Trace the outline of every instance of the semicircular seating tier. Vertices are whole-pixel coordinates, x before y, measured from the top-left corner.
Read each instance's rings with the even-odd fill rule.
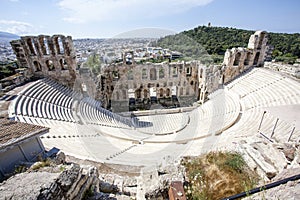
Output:
[[[101,107],[101,103],[89,97],[82,97],[82,95],[50,79],[42,79],[34,82],[20,92],[17,97],[10,106],[9,113],[10,118],[14,117],[18,120],[23,121],[27,119],[29,123],[33,123],[38,120],[42,119],[85,124],[96,124],[121,128],[131,128],[133,125],[131,119],[125,118],[111,112]]]
[[[209,100],[202,105],[198,105],[193,108],[180,108],[164,110],[155,110],[155,114],[131,117],[124,117],[102,108],[100,102],[89,97],[85,97],[49,79],[39,80],[27,86],[10,105],[10,117],[14,117],[18,120],[50,127],[49,133],[43,136],[43,142],[46,147],[56,146],[70,155],[100,161],[123,164],[129,164],[137,165],[157,162],[157,160],[167,156],[180,154],[192,155],[211,148],[210,144],[221,145],[225,146],[239,140],[258,134],[258,127],[261,127],[259,131],[272,140],[281,142],[292,141],[299,141],[300,131],[294,124],[279,116],[274,115],[270,112],[266,113],[262,124],[260,124],[263,113],[270,108],[284,106],[291,106],[300,105],[300,84],[292,79],[262,68],[253,68],[228,84],[222,89],[217,90],[208,96]],[[214,141],[206,142],[202,139],[219,134],[218,142]]]
[[[75,98],[79,98],[81,96],[79,94],[66,87],[65,87],[50,79],[43,79],[32,83],[22,91],[18,95],[15,101],[11,104],[10,113],[9,112],[10,117],[29,116],[27,117],[48,119],[63,121],[68,122],[75,122],[74,114],[72,110],[73,103]]]

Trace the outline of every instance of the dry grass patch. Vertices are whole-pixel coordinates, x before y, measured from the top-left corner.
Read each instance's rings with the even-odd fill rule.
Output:
[[[188,199],[202,199],[211,200],[224,198],[253,188],[256,184],[258,180],[258,175],[249,169],[245,162],[243,158],[239,153],[233,152],[212,152],[207,154],[200,157],[192,158],[187,158],[183,160],[183,164],[186,168],[187,176],[189,180],[188,184],[185,188]]]

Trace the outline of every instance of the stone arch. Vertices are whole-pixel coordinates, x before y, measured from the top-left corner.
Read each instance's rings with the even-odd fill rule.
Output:
[[[166,90],[166,96],[169,97],[170,95],[170,89],[168,87]]]
[[[222,74],[220,80],[221,81],[220,84],[224,84],[225,82],[225,76],[226,75]]]
[[[192,74],[192,67],[187,67],[186,70],[186,74],[187,76],[191,76]]]
[[[177,66],[173,66],[172,71],[173,77],[177,77],[178,75],[178,67]]]
[[[43,36],[38,36],[38,40],[40,47],[41,53],[44,55],[49,55],[49,48],[47,39]]]
[[[149,97],[148,93],[149,94],[148,90],[146,89],[145,88],[143,92],[144,94],[144,98],[148,98]]]
[[[244,65],[246,66],[249,65],[251,57],[251,53],[249,52],[247,52],[246,57],[244,61]]]
[[[36,51],[33,40],[31,39],[33,38],[27,38],[26,42],[27,44],[31,55],[36,55]]]
[[[233,64],[234,66],[238,66],[240,61],[241,55],[241,54],[239,51],[236,55],[235,53],[235,59]]]
[[[159,97],[163,97],[164,96],[164,92],[163,88],[160,88],[159,93]]]
[[[51,60],[47,60],[46,63],[48,70],[51,71],[55,70],[55,68],[53,62]]]
[[[263,44],[263,41],[265,37],[266,33],[265,32],[261,32],[259,36],[259,40],[258,44],[257,49],[261,49]]]
[[[197,85],[197,81],[195,81],[194,87],[194,91],[196,91],[198,86]]]
[[[61,60],[60,58],[59,64],[60,62],[61,70],[66,70],[68,67],[66,60],[62,58]]]
[[[142,79],[147,79],[148,77],[147,73],[147,69],[142,69]]]
[[[60,54],[64,54],[64,48],[62,36],[60,36],[59,38],[58,36],[58,40],[59,50]]]
[[[35,68],[35,72],[42,71],[42,69],[41,65],[38,61],[34,61],[33,63]]]
[[[54,46],[58,55],[59,54],[61,53],[60,50],[58,36],[55,36],[53,39]]]
[[[189,89],[189,87],[187,87],[186,90],[186,95],[189,95],[190,94]]]
[[[45,41],[43,41],[45,46],[45,51],[46,55],[49,55],[50,54],[50,50],[48,42],[48,39],[46,38],[42,39]]]
[[[63,42],[63,46],[65,51],[65,55],[68,56],[72,55],[71,54],[71,50],[69,45],[67,45],[69,44],[65,42],[65,39]]]
[[[141,94],[141,89],[137,89],[136,91],[135,89],[135,97],[136,99],[140,99],[142,97]]]
[[[259,60],[260,54],[260,52],[257,52],[254,58],[253,65],[257,65]]]
[[[160,79],[164,78],[165,75],[164,68],[161,67],[159,70],[159,77]]]
[[[156,69],[155,68],[151,68],[150,71],[150,80],[156,80],[157,79],[156,76]]]

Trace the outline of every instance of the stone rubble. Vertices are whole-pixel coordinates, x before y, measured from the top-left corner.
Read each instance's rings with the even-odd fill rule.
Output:
[[[76,199],[103,200],[120,199],[124,200],[141,199],[165,199],[169,197],[167,192],[171,181],[186,181],[185,168],[178,162],[172,162],[166,158],[165,162],[155,168],[142,168],[140,174],[131,176],[106,173],[99,173],[98,169],[90,165],[82,165],[65,162],[63,153],[59,153],[57,157],[52,161],[55,166],[46,167],[36,170],[31,169],[27,172],[16,175],[1,183],[0,184],[0,199]],[[252,138],[246,141],[241,141],[239,150],[245,159],[249,167],[258,173],[261,177],[265,177],[261,185],[288,177],[300,173],[299,145],[292,143],[275,143],[258,141],[257,138]],[[285,199],[299,196],[299,180],[297,180],[260,193],[252,196],[251,199],[261,199],[263,195],[267,199]]]
[[[35,169],[44,162],[36,162],[27,172],[15,175],[0,184],[0,190],[1,194],[0,199],[50,199],[71,199],[73,200],[86,198],[91,200],[116,199],[120,199],[124,200],[128,199],[163,199],[167,198],[167,191],[172,180],[180,180],[184,181],[184,169],[179,163],[174,165],[167,162],[155,169],[143,169],[140,175],[133,176],[104,173],[100,175],[97,168],[90,165],[81,165],[74,163],[66,163],[64,153],[59,153],[51,162],[50,166],[40,167],[39,169]]]
[[[281,143],[271,142],[266,140],[262,140],[256,136],[255,137],[244,140],[240,142],[240,147],[238,151],[240,151],[247,163],[250,168],[258,173],[262,177],[264,181],[273,181],[278,174],[287,169],[292,169],[300,167],[300,149],[299,144],[291,142],[287,143]]]
[[[287,199],[299,199],[300,195],[300,180],[295,180],[297,181],[290,181],[286,183],[274,188],[254,194],[246,198],[243,199],[245,200],[255,200],[266,199],[270,200]],[[285,178],[300,174],[300,167],[296,168],[290,169],[285,169],[274,177],[272,180],[272,182],[281,180]]]

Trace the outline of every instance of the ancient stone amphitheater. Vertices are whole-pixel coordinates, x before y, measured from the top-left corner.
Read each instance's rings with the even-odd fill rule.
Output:
[[[249,165],[255,166],[262,175],[270,178],[287,166],[287,162],[285,158],[274,145],[289,142],[299,143],[300,133],[299,119],[300,99],[300,83],[279,73],[262,68],[252,68],[210,95],[208,100],[202,105],[195,105],[194,107],[163,110],[156,110],[141,112],[135,116],[122,116],[101,108],[101,103],[89,97],[86,97],[50,79],[43,79],[27,84],[10,105],[9,110],[9,117],[24,122],[50,127],[50,132],[41,139],[47,148],[57,147],[69,155],[84,159],[88,159],[100,162],[139,166],[156,167],[166,160],[177,161],[180,156],[198,155],[207,151],[224,149],[241,151],[248,160]]]
[[[58,35],[51,37],[40,36],[32,38],[26,37],[19,41],[12,42],[12,46],[20,63],[25,63],[29,69],[28,74],[40,79],[13,90],[19,91],[16,98],[9,104],[9,117],[18,121],[50,127],[49,133],[42,136],[42,142],[48,150],[55,147],[69,155],[77,158],[90,160],[113,165],[123,166],[126,172],[128,164],[136,169],[155,170],[168,163],[177,163],[182,156],[196,156],[210,151],[225,150],[239,151],[247,161],[248,165],[267,181],[284,169],[288,168],[299,167],[300,157],[299,147],[300,131],[300,85],[299,80],[279,72],[272,71],[263,67],[267,46],[266,32],[258,31],[250,37],[248,48],[235,48],[226,51],[223,66],[198,66],[200,70],[195,70],[188,76],[184,71],[190,66],[183,64],[178,67],[165,65],[176,72],[182,66],[182,71],[176,80],[172,81],[172,76],[165,76],[165,81],[175,86],[185,83],[183,76],[195,78],[187,81],[198,92],[199,102],[195,102],[193,106],[168,109],[156,109],[117,114],[105,109],[108,100],[103,102],[100,95],[95,95],[101,102],[94,99],[86,92],[74,87],[86,83],[90,83],[85,75],[78,73],[76,69],[75,52],[71,38]],[[110,71],[107,76],[101,75],[100,85],[90,84],[91,93],[95,94],[93,90],[106,92],[106,96],[115,89],[113,76],[109,82]],[[141,74],[137,80],[124,79],[119,85],[127,85],[124,95],[128,101],[129,96],[128,91],[140,89],[140,84],[133,84],[139,81],[144,81]],[[127,69],[135,66],[122,66],[117,70],[126,77]],[[148,80],[158,91],[161,79],[153,80]],[[64,51],[60,50],[59,40],[63,42]]]

